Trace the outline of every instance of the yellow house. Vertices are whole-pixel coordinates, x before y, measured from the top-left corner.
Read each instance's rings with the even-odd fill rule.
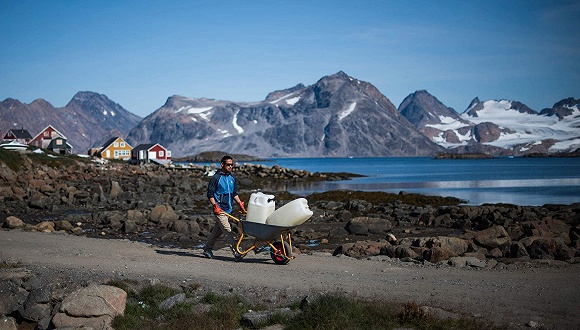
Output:
[[[112,159],[131,160],[131,152],[133,148],[125,141],[119,137],[114,137],[107,141],[100,149],[96,155],[106,159]]]

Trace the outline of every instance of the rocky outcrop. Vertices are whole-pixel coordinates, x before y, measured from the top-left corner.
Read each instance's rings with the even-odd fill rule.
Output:
[[[111,323],[114,317],[124,313],[127,295],[125,291],[109,285],[89,284],[84,288],[81,281],[72,283],[68,280],[38,276],[29,270],[15,265],[5,265],[0,271],[0,329],[17,329],[17,327],[10,328],[25,319],[29,324],[36,324],[35,329],[58,329],[75,328],[112,329]]]
[[[127,293],[121,289],[116,287],[105,285],[91,285],[91,286],[77,290],[66,297],[62,302],[58,311],[51,320],[56,328],[65,328],[69,327],[73,328],[86,327],[90,327],[96,329],[113,329],[111,325],[113,318],[118,315],[123,315],[127,298]]]
[[[372,208],[381,210],[380,216],[384,219],[390,219],[390,224],[383,226],[384,231],[398,230],[403,235],[408,236],[395,241],[388,241],[386,236],[382,239],[371,241],[359,241],[355,243],[345,243],[335,248],[334,255],[343,254],[356,258],[378,255],[385,255],[392,258],[410,259],[435,263],[448,262],[458,265],[483,265],[467,261],[470,259],[453,259],[457,257],[506,261],[542,259],[566,261],[572,263],[580,263],[580,204],[566,205],[549,205],[538,207],[507,205],[467,206],[457,206],[436,208],[394,206],[389,213],[387,207]],[[443,227],[457,230],[450,236],[412,236],[412,233],[430,232],[429,227]],[[361,235],[369,235],[368,231],[360,230],[360,225],[352,225],[354,218],[344,225],[350,233]],[[401,210],[408,208],[407,213]]]

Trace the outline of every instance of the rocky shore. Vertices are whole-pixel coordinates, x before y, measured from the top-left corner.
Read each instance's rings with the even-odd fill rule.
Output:
[[[315,216],[292,232],[296,253],[325,252],[357,258],[387,257],[410,263],[447,264],[455,267],[492,268],[520,262],[557,261],[567,264],[580,263],[580,203],[568,205],[521,206],[500,204],[465,207],[458,199],[406,194],[369,193],[352,191],[334,191],[306,196]],[[97,163],[87,159],[73,157],[58,161],[43,155],[17,154],[16,158],[0,159],[0,223],[3,230],[18,230],[49,232],[57,231],[73,235],[106,238],[124,238],[165,246],[195,248],[204,242],[213,224],[213,218],[205,196],[205,188],[216,167],[192,165],[173,167],[151,166],[138,167],[122,163]],[[240,184],[241,199],[247,201],[251,191],[258,188],[275,195],[277,208],[298,197],[276,189],[280,182],[348,179],[351,175],[344,173],[311,173],[307,171],[238,163],[235,172]],[[55,306],[46,303],[46,283],[31,283],[22,279],[31,277],[24,273],[0,278],[3,287],[0,298],[3,302],[0,314],[11,315],[16,313],[46,330]],[[104,294],[119,300],[116,292]],[[50,295],[60,292],[52,287]],[[64,302],[64,292],[57,301]]]

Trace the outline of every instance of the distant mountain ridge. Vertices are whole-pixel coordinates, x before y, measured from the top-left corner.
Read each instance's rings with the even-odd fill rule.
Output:
[[[335,74],[323,77],[312,85],[298,84],[290,88],[270,92],[262,102],[236,102],[202,98],[191,98],[175,95],[168,98],[163,106],[144,118],[134,115],[104,95],[92,92],[78,92],[65,107],[55,108],[45,100],[39,98],[27,105],[10,98],[0,102],[0,130],[25,127],[33,136],[50,124],[66,135],[73,147],[73,153],[85,153],[89,148],[115,136],[123,137],[134,147],[142,143],[159,143],[171,150],[174,157],[184,157],[215,150],[259,157],[345,157],[428,156],[446,152],[464,153],[473,152],[501,155],[521,155],[531,153],[549,153],[572,152],[580,148],[580,99],[569,98],[556,102],[553,107],[537,112],[519,101],[501,100],[480,101],[477,96],[461,114],[445,105],[425,90],[416,91],[405,98],[398,108],[372,84],[356,79],[341,71]]]
[[[572,152],[580,148],[580,100],[572,98],[565,99],[556,103],[553,108],[543,110],[539,113],[519,101],[499,100],[490,100],[482,102],[476,97],[461,115],[446,107],[433,96],[425,91],[419,91],[410,95],[404,100],[399,108],[402,114],[418,129],[433,141],[453,152],[463,153],[468,152],[481,152],[499,155],[521,155],[531,153],[547,153]]]
[[[165,105],[147,117],[126,136],[129,143],[139,141],[147,143],[156,141],[171,149],[176,157],[214,150],[247,154],[262,157],[337,157],[408,156],[431,155],[445,150],[422,135],[399,113],[394,105],[371,84],[353,78],[342,72],[324,77],[312,86],[297,85],[291,88],[270,93],[264,101],[249,103],[232,102],[201,98],[197,99],[173,96],[168,99]]]
[[[86,154],[89,148],[93,146],[97,141],[105,140],[112,135],[116,135],[122,132],[126,133],[140,122],[142,118],[131,113],[118,104],[108,99],[105,95],[92,92],[77,92],[65,107],[55,108],[48,102],[42,99],[35,100],[29,104],[25,104],[10,98],[0,102],[0,129],[4,134],[8,129],[17,128],[25,128],[33,137],[50,124],[65,135],[69,142],[73,147],[73,153],[80,154]]]

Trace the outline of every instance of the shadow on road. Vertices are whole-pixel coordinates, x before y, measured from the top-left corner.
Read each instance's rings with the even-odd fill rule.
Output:
[[[213,260],[228,261],[243,263],[266,263],[264,264],[270,263],[276,265],[268,258],[259,258],[246,256],[240,260],[236,261],[233,256],[220,256],[214,255]],[[174,255],[184,257],[194,257],[204,259],[208,259],[200,253],[181,251],[166,250],[156,249],[155,252],[162,255]]]

